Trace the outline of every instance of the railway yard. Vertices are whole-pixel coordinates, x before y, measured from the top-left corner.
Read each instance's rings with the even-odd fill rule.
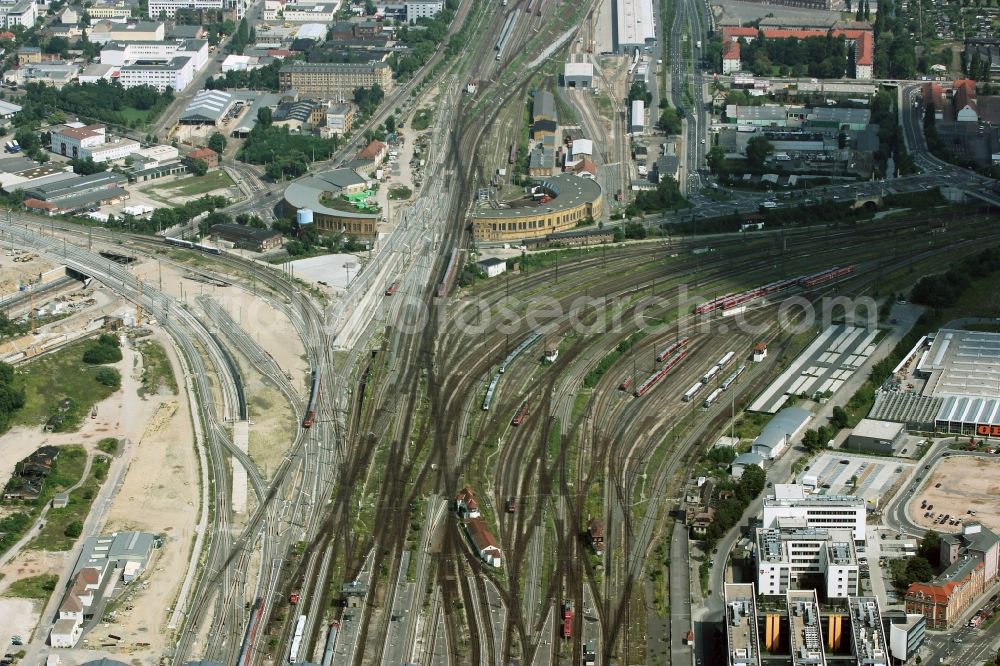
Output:
[[[873,354],[887,325],[885,308],[920,277],[999,242],[995,211],[985,207],[927,206],[870,217],[782,225],[753,233],[675,234],[574,248],[476,247],[472,209],[485,198],[497,206],[526,191],[512,171],[528,141],[530,99],[541,86],[554,87],[564,60],[595,62],[599,92],[558,89],[554,99],[566,131],[592,135],[603,196],[630,188],[629,130],[625,112],[630,56],[593,55],[612,3],[563,0],[499,0],[486,7],[463,1],[458,14],[467,48],[426,66],[437,75],[415,107],[434,109],[423,184],[389,231],[358,257],[360,268],[334,296],[277,265],[189,241],[105,230],[14,210],[0,224],[5,310],[29,327],[0,348],[20,379],[42,360],[110,335],[121,344],[120,384],[86,410],[77,429],[59,433],[57,420],[18,423],[0,439],[1,479],[39,446],[82,446],[87,466],[109,464],[74,541],[49,550],[31,546],[58,508],[34,514],[21,539],[0,551],[0,594],[35,575],[55,577],[51,590],[29,601],[0,599],[0,612],[31,615],[17,624],[20,663],[40,663],[56,654],[70,665],[104,657],[134,663],[315,664],[457,666],[696,663],[672,618],[692,622],[692,571],[681,507],[704,454],[748,412],[770,414],[811,389],[832,397]],[[114,599],[98,590],[100,611],[68,647],[56,649],[56,634],[83,575],[75,563],[88,538],[133,530],[155,537],[151,566]],[[827,452],[815,461],[812,474],[832,492],[851,486],[874,498],[919,466]],[[944,506],[980,505],[989,523],[994,485],[952,488],[962,462],[941,461],[920,497]],[[510,254],[502,275],[465,279],[476,261],[494,251]],[[831,340],[856,360],[851,373],[824,359]],[[684,1],[676,22],[702,33],[700,10]],[[16,292],[22,281],[54,271],[55,286]],[[705,152],[693,138],[681,161],[697,167]],[[57,301],[74,303],[71,310],[31,314]],[[678,25],[656,29],[678,49]],[[149,386],[157,366],[175,379]],[[697,137],[699,120],[689,117],[685,135]]]

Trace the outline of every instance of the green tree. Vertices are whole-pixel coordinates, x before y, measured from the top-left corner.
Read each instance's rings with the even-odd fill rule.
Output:
[[[95,163],[91,157],[83,159],[78,158],[70,160],[74,173],[82,175],[89,175],[105,171],[107,168],[107,164],[103,162],[99,163]]]
[[[647,106],[652,102],[652,95],[648,90],[644,82],[640,81],[634,81],[631,86],[629,91],[627,100],[630,103],[635,100],[642,100]]]
[[[64,533],[65,537],[74,538],[80,537],[83,531],[83,524],[79,519],[71,522],[65,527]]]
[[[208,138],[207,147],[219,154],[222,155],[227,145],[227,140],[225,136],[219,132],[215,132]]]
[[[192,174],[196,176],[204,176],[208,170],[208,165],[206,161],[201,159],[193,159],[189,165],[189,169]]]
[[[907,563],[906,568],[906,572],[910,582],[926,582],[931,580],[934,576],[934,571],[929,561],[925,558],[921,556],[917,556],[910,559]]]
[[[676,109],[667,107],[662,110],[657,123],[660,129],[670,135],[676,135],[681,133],[682,129],[682,123],[681,118]]]
[[[940,547],[941,539],[939,534],[933,530],[928,530],[924,535],[919,545],[918,554],[929,562],[935,568],[939,568],[941,563],[940,560]]]
[[[396,120],[394,115],[389,115],[386,119],[384,123],[385,131],[390,134],[396,132]]]
[[[749,465],[744,470],[739,482],[739,489],[747,503],[759,496],[766,484],[766,474],[760,466],[756,465]]]
[[[747,158],[751,165],[758,168],[762,166],[766,160],[774,151],[773,145],[765,136],[754,136],[748,142],[746,150]]]
[[[259,109],[257,115],[258,126],[259,126],[263,129],[267,129],[271,127],[272,123],[272,110],[268,107],[264,106]]]
[[[844,409],[839,406],[835,406],[832,411],[832,416],[830,417],[830,421],[836,428],[841,429],[848,427],[848,416]]]
[[[116,390],[121,387],[121,375],[117,369],[109,367],[102,367],[95,375],[95,379],[101,384]]]
[[[711,148],[706,156],[706,161],[711,172],[721,178],[725,176],[726,172],[725,161],[725,153],[721,147],[717,145]]]

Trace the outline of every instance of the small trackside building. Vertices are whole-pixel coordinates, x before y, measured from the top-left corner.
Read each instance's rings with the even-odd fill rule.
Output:
[[[642,100],[633,100],[631,106],[630,132],[634,134],[638,133],[642,134],[645,130],[645,102]]]
[[[487,258],[477,262],[477,267],[489,278],[497,277],[507,271],[507,264],[505,260],[497,258]]]
[[[281,246],[283,236],[280,232],[268,229],[259,229],[238,224],[216,224],[211,227],[211,234],[221,240],[233,243],[235,247],[260,252],[277,248]]]
[[[471,486],[467,485],[456,495],[455,510],[465,529],[467,535],[472,545],[481,559],[488,564],[499,569],[502,563],[502,553],[495,538],[489,530],[479,510],[474,491]]]
[[[565,88],[593,88],[594,71],[592,63],[575,62],[565,63],[563,81]]]

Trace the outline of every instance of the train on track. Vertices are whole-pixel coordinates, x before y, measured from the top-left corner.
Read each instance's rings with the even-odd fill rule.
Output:
[[[394,282],[388,286],[385,292],[385,296],[391,296],[396,293],[398,288],[398,284]]]
[[[706,399],[703,404],[704,407],[710,407],[718,398],[724,391],[721,387],[715,389]]]
[[[523,341],[512,351],[508,355],[500,365],[497,372],[494,375],[487,389],[487,392],[482,407],[483,411],[488,411],[492,403],[497,386],[502,375],[514,360],[527,349],[538,341],[542,336],[538,333],[534,333]]]
[[[220,248],[207,245],[200,243],[196,243],[186,240],[177,238],[167,237],[164,239],[166,244],[189,249],[193,249],[215,255],[221,255],[222,251]]]
[[[511,425],[516,427],[521,425],[526,417],[528,412],[529,405],[528,401],[524,401],[519,408],[515,414],[511,421]]]
[[[512,165],[516,162],[517,156],[517,144],[513,142],[510,146],[508,156],[508,163]]]
[[[853,273],[854,264],[842,267],[836,267],[817,273],[773,282],[758,288],[738,293],[732,293],[721,296],[695,307],[695,314],[707,314],[718,310],[727,311],[759,298],[776,294],[795,287],[811,288]]]
[[[305,415],[302,424],[302,428],[309,428],[313,425],[315,421],[319,391],[320,391],[320,376],[319,367],[313,369],[312,374],[310,392],[310,396]]]
[[[252,607],[250,619],[246,629],[237,662],[237,666],[245,666],[250,663],[254,643],[261,625],[263,610],[263,597],[258,597]]]
[[[565,600],[562,605],[562,625],[561,632],[562,638],[567,639],[572,638],[574,614],[574,606],[572,600]]]
[[[689,337],[684,337],[679,339],[657,354],[656,359],[657,362],[662,362],[671,354],[678,349],[688,346],[689,341]]]
[[[322,659],[321,666],[331,666],[335,648],[340,628],[339,622],[335,621],[329,625],[329,629]]]
[[[516,12],[511,12],[508,16],[504,24],[499,37],[495,45],[496,55],[496,59],[497,61],[501,60],[502,55],[506,48],[512,34],[516,19]]]
[[[295,631],[291,645],[287,662],[293,664],[298,662],[298,653],[302,642],[307,616],[303,614],[298,617]]]
[[[509,353],[505,360],[501,364],[498,369],[498,374],[503,374],[509,365],[529,347],[536,343],[541,338],[541,334],[534,333],[519,344],[513,351]]]
[[[700,379],[683,394],[682,399],[685,403],[691,401],[695,394],[697,394],[705,385]]]
[[[451,251],[448,264],[445,271],[442,281],[437,285],[437,296],[442,298],[447,297],[449,293],[457,273],[460,260],[460,251],[456,248]]]
[[[681,348],[676,351],[667,359],[662,368],[648,378],[634,390],[634,397],[640,397],[644,395],[655,386],[675,368],[688,354],[687,348]]]
[[[732,384],[746,369],[747,365],[743,365],[739,367],[722,382],[721,387],[723,390],[727,390]]]
[[[619,390],[623,392],[628,392],[634,382],[634,377],[628,376],[619,386]]]

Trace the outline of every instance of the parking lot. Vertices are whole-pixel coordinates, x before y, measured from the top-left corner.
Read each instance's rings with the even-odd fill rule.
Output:
[[[1000,531],[1000,507],[996,500],[1000,490],[1000,460],[992,457],[961,455],[952,455],[942,459],[930,468],[909,505],[909,517],[921,527],[932,528],[940,532],[957,533],[965,522],[977,520],[993,531]]]
[[[893,459],[832,452],[828,451],[817,456],[807,470],[800,474],[799,482],[813,476],[816,480],[816,492],[821,494],[836,495],[848,494],[864,498],[871,504],[878,505],[886,496],[893,484],[898,478],[908,476],[915,464]]]

